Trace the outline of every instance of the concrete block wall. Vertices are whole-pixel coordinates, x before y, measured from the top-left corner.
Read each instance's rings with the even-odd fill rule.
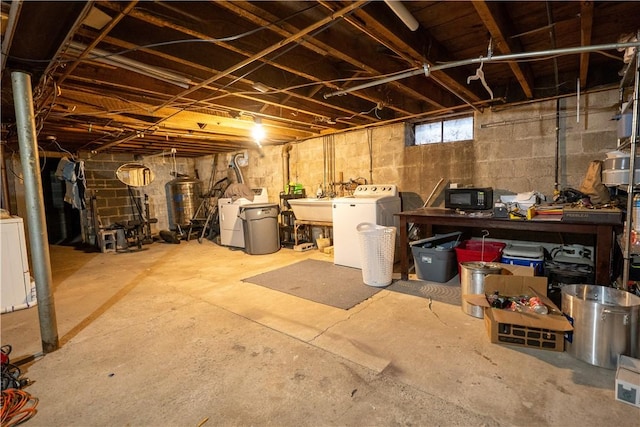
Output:
[[[474,147],[476,162],[474,177],[475,185],[492,187],[500,193],[534,191],[538,191],[544,194],[552,194],[554,188],[555,142],[556,138],[555,101],[528,104],[500,111],[492,111],[488,110],[481,114],[476,114],[475,133],[476,140]]]
[[[567,118],[562,123],[561,128],[564,132],[564,146],[561,145],[561,153],[566,161],[563,165],[562,176],[565,180],[560,182],[564,186],[579,188],[590,161],[595,160],[604,160],[608,151],[616,150],[617,144],[617,121],[613,119],[617,112],[619,95],[617,90],[587,94],[580,98],[579,120],[577,106],[575,97],[565,99],[564,109]]]
[[[401,192],[414,194],[424,202],[437,186],[431,206],[440,206],[445,185],[454,182],[465,185],[490,186],[499,191],[516,193],[536,190],[550,197],[554,191],[556,164],[556,100],[551,100],[507,108],[488,109],[475,115],[475,135],[473,141],[412,146],[411,125],[402,123],[292,142],[289,154],[289,169],[291,181],[303,184],[309,196],[315,196],[319,184],[331,182],[342,174],[344,180],[363,178],[370,183],[396,183]],[[170,209],[166,186],[174,178],[171,171],[195,177],[197,171],[206,192],[213,169],[215,181],[227,176],[230,182],[236,182],[235,172],[228,166],[234,153],[206,156],[196,159],[155,156],[139,159],[127,154],[101,154],[81,153],[87,176],[87,197],[95,193],[100,217],[104,226],[134,217],[126,186],[116,179],[115,172],[121,164],[131,162],[141,163],[151,168],[155,177],[153,184],[136,190],[142,201],[145,193],[149,196],[151,217],[159,220],[152,227],[152,232],[171,228]],[[606,153],[617,148],[617,123],[613,118],[617,111],[618,89],[581,95],[579,113],[576,97],[562,98],[559,103],[560,108],[558,186],[579,188],[591,160],[604,160]],[[265,145],[262,150],[252,146],[238,152],[249,157],[248,166],[241,168],[246,184],[253,188],[266,186],[271,203],[279,203],[279,195],[285,188],[283,169],[283,146]],[[18,177],[22,174],[18,156],[7,160],[14,174],[10,176],[16,202],[17,215],[24,217],[24,188]],[[326,146],[333,146],[335,177],[324,175]]]
[[[554,190],[556,171],[556,149],[560,155],[557,161],[559,188],[579,188],[591,160],[603,160],[607,151],[613,150],[617,147],[616,121],[612,119],[617,111],[618,91],[613,89],[580,96],[580,120],[577,119],[577,97],[562,98],[559,103],[561,117],[556,148],[556,100],[552,100],[493,110],[489,109],[475,115],[475,133],[473,141],[414,146],[410,144],[411,124],[399,124],[346,132],[332,136],[335,149],[335,179],[341,171],[345,180],[361,177],[372,183],[396,183],[401,191],[418,194],[424,201],[438,187],[431,205],[438,206],[443,203],[443,192],[446,185],[453,182],[463,185],[492,186],[498,194],[538,191],[551,199]],[[303,184],[309,196],[315,196],[318,184],[323,182],[325,136],[292,143],[289,165],[291,180]],[[283,188],[281,146],[264,146],[264,157],[255,157],[244,173],[249,185],[266,184],[273,202],[278,201],[277,195]]]
[[[153,235],[163,229],[169,229],[169,205],[165,185],[174,178],[171,172],[194,176],[195,172],[193,159],[185,158],[176,158],[174,162],[170,156],[162,157],[136,158],[130,154],[94,154],[86,153],[81,157],[85,158],[85,169],[87,180],[87,204],[89,208],[90,196],[95,196],[97,214],[103,227],[107,227],[115,223],[137,219],[137,208],[132,202],[128,187],[117,179],[116,170],[124,163],[136,163],[146,165],[152,170],[154,178],[152,183],[144,187],[131,187],[132,195],[138,202],[144,215],[144,195],[148,196],[150,218],[156,218],[158,222],[150,225]]]
[[[90,207],[91,198],[95,198],[95,214],[102,227],[107,227],[117,222],[133,220],[135,207],[131,200],[127,186],[118,180],[116,176],[116,170],[123,164],[135,161],[132,154],[101,154],[88,154],[80,156],[84,159],[85,165],[86,189],[85,195],[87,207]],[[133,194],[138,197],[137,192]]]

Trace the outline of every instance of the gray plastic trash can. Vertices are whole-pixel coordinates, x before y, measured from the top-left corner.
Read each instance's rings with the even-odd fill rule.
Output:
[[[245,252],[252,255],[268,254],[276,252],[280,249],[280,245],[278,219],[279,209],[278,204],[247,204],[240,207],[238,216],[243,220],[243,227],[245,242]]]

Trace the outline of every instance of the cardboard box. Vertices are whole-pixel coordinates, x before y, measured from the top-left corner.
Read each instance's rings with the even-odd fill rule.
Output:
[[[496,263],[491,263],[498,265],[502,268],[502,275],[524,276],[528,276],[530,277],[535,276],[535,270],[532,266],[527,266],[514,264]]]
[[[615,384],[615,396],[617,400],[640,408],[640,360],[623,355],[619,355]]]
[[[507,275],[486,275],[484,281],[485,294],[465,295],[463,297],[467,303],[483,307],[485,323],[491,342],[554,351],[564,351],[564,333],[574,329],[561,311],[551,300],[546,297],[547,283],[547,277],[538,277]],[[494,293],[497,290],[501,295],[510,296],[538,296],[548,308],[549,314],[544,315],[506,310],[491,307],[485,295]]]

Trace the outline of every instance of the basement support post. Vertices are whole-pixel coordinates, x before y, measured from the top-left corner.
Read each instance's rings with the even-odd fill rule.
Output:
[[[37,302],[43,353],[50,353],[59,348],[59,342],[52,286],[52,277],[48,239],[47,237],[43,195],[37,144],[37,138],[30,75],[22,72],[12,72],[11,76],[16,117],[17,130],[25,189],[25,198],[29,235],[30,249],[37,293]]]

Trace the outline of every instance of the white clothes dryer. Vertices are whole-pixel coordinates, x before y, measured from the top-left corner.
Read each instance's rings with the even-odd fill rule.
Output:
[[[268,203],[268,194],[266,188],[255,188],[251,190],[254,194],[254,198],[252,201],[246,198],[238,198],[234,200],[231,198],[222,198],[218,199],[218,207],[220,230],[220,241],[221,245],[241,248],[245,248],[245,239],[242,219],[238,216],[241,206],[249,204],[259,204]]]

